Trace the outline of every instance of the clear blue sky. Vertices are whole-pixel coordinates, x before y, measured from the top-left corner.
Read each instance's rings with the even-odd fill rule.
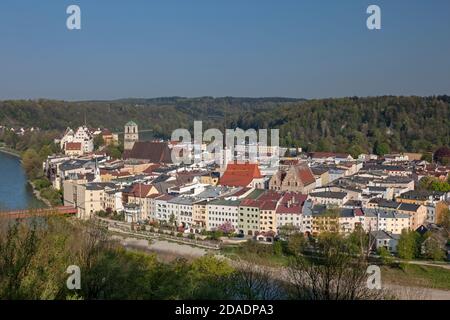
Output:
[[[243,96],[250,97],[271,96],[304,97],[368,96],[389,94],[410,95],[450,94],[450,0],[304,0],[70,0],[0,0],[0,99],[17,98],[54,98],[70,100],[173,96]],[[68,31],[66,27],[66,7],[71,4],[78,4],[82,11],[82,31]],[[369,31],[366,27],[366,10],[369,4],[378,4],[382,10],[382,31]]]

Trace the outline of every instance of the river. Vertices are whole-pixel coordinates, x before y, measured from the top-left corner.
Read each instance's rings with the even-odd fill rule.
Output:
[[[0,211],[15,210],[43,207],[43,203],[34,196],[32,188],[27,182],[27,178],[18,157],[1,152],[0,153]]]

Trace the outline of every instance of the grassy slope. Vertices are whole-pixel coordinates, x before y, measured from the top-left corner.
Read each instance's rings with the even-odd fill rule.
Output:
[[[407,264],[403,264],[400,266],[394,266],[392,267],[382,266],[382,277],[383,281],[394,284],[409,286],[425,287],[439,289],[450,290],[450,270],[446,268],[426,266]]]
[[[431,288],[447,290],[450,290],[450,270],[440,267],[426,266],[407,264],[403,264],[399,266],[382,266],[382,280],[388,283],[407,286]],[[222,249],[222,253],[226,256],[234,260],[241,259],[269,267],[283,267],[287,266],[288,260],[286,256],[276,256],[274,255],[262,257],[254,254],[244,253],[237,248],[230,247]]]

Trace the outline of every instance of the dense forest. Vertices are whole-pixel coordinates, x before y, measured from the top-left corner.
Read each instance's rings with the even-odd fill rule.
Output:
[[[363,98],[354,97],[333,99],[308,100],[280,98],[214,98],[210,97],[192,98],[175,97],[154,99],[129,99],[110,101],[94,101],[72,102],[49,100],[20,100],[0,102],[0,125],[12,126],[38,127],[44,130],[63,130],[68,126],[75,127],[87,121],[91,127],[107,127],[117,132],[123,131],[123,125],[129,120],[134,120],[139,124],[141,129],[153,130],[155,136],[168,138],[175,128],[185,128],[192,129],[194,120],[203,120],[205,129],[210,127],[223,128],[280,128],[281,145],[301,148],[307,151],[324,151],[349,152],[355,155],[364,152],[384,153],[393,151],[430,152],[441,146],[450,145],[450,96],[422,97],[406,97],[384,96]]]

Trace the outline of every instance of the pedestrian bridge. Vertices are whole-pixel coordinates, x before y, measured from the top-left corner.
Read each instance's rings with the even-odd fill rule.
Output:
[[[73,207],[65,206],[60,206],[58,207],[49,208],[33,209],[22,210],[12,211],[0,211],[0,219],[22,219],[34,217],[40,217],[59,216],[76,215],[77,209]]]

